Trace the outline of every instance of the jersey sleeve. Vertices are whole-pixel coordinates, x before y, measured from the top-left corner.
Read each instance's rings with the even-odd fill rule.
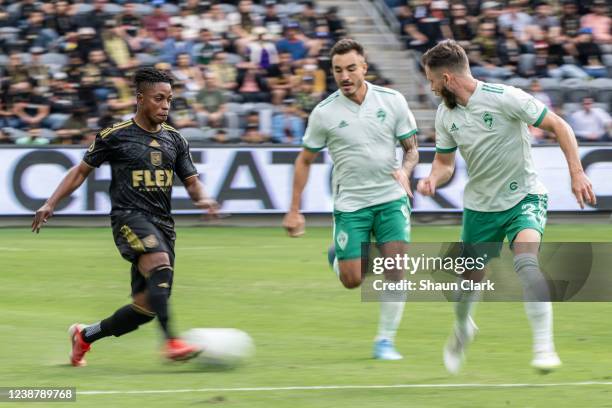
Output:
[[[105,137],[101,136],[102,132],[97,134],[95,140],[89,147],[83,158],[83,162],[92,167],[98,167],[106,161],[107,161],[111,151],[111,149],[109,141],[112,135]]]
[[[449,130],[446,127],[443,122],[442,115],[442,110],[443,109],[439,108],[436,114],[435,121],[435,135],[436,153],[450,153],[454,152],[457,148],[457,144]]]
[[[317,152],[326,147],[327,137],[327,132],[323,123],[319,108],[315,108],[310,116],[303,140],[303,147],[312,152]]]
[[[406,100],[402,94],[398,94],[399,101],[397,105],[397,117],[395,129],[395,136],[397,140],[402,140],[414,136],[418,131],[416,123],[414,116],[411,111]]]
[[[517,119],[527,124],[537,127],[539,126],[546,115],[547,111],[547,107],[540,101],[533,96],[520,89],[514,88],[508,88],[508,90],[502,99],[504,109],[511,118]]]
[[[178,177],[183,181],[190,177],[199,174],[193,163],[192,158],[189,151],[189,146],[187,140],[180,136],[179,137],[179,149],[175,165],[175,170]]]

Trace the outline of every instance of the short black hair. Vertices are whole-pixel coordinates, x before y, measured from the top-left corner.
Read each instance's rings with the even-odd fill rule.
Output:
[[[169,75],[162,71],[149,67],[145,67],[137,70],[134,76],[134,83],[136,87],[137,92],[142,92],[144,88],[152,85],[156,83],[167,83],[171,85],[173,84],[173,79]]]
[[[349,38],[345,38],[337,42],[332,48],[330,52],[330,60],[335,54],[341,55],[346,54],[353,50],[357,52],[360,56],[365,56],[364,49],[362,45],[358,42],[354,40]]]

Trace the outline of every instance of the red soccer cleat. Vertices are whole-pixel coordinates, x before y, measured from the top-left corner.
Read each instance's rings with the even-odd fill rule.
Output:
[[[70,359],[72,366],[78,367],[82,367],[87,365],[84,355],[90,350],[91,344],[84,341],[82,335],[82,330],[84,326],[80,324],[76,323],[69,327],[68,331],[72,345],[72,349],[70,355]]]
[[[165,358],[175,361],[185,361],[195,357],[201,353],[202,349],[196,346],[191,345],[186,343],[182,340],[177,338],[167,340],[165,345],[163,351]]]

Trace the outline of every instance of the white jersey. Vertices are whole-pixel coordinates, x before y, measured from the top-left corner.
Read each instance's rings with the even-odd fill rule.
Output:
[[[458,148],[467,165],[468,179],[464,194],[464,207],[471,210],[486,212],[502,211],[513,207],[528,194],[543,194],[547,191],[538,179],[531,155],[530,136],[527,125],[539,126],[548,110],[543,103],[520,89],[498,84],[489,84],[478,81],[476,89],[465,106],[458,105],[455,109],[448,109],[443,103],[439,105],[435,120],[436,140],[436,151],[440,153],[452,153]]]
[[[315,152],[327,147],[334,163],[333,178],[334,209],[343,212],[351,212],[367,207],[395,200],[405,196],[406,192],[391,174],[401,166],[396,157],[396,141],[415,136],[417,132],[416,123],[404,97],[397,91],[366,82],[367,92],[361,105],[350,100],[338,90],[316,106],[310,116],[304,139],[304,148]]]

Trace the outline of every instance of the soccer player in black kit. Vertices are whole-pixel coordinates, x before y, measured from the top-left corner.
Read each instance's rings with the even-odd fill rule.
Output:
[[[175,231],[171,211],[171,193],[174,174],[181,180],[195,205],[213,215],[217,214],[218,206],[215,200],[207,196],[191,158],[187,141],[173,128],[166,123],[172,98],[172,79],[161,71],[149,68],[137,70],[134,78],[137,92],[137,111],[133,119],[115,125],[100,132],[84,156],[82,162],[70,169],[53,194],[36,213],[32,225],[32,231],[38,232],[51,216],[58,202],[69,195],[83,183],[94,167],[109,161],[112,173],[110,188],[112,229],[116,245],[123,258],[132,263],[131,274],[132,303],[124,306],[107,318],[88,326],[73,324],[69,330],[72,349],[70,356],[72,366],[85,366],[84,356],[93,342],[111,335],[118,337],[133,331],[157,317],[165,339],[163,355],[170,360],[185,360],[196,356],[200,350],[176,337],[169,324],[168,301],[171,292],[173,276]]]

